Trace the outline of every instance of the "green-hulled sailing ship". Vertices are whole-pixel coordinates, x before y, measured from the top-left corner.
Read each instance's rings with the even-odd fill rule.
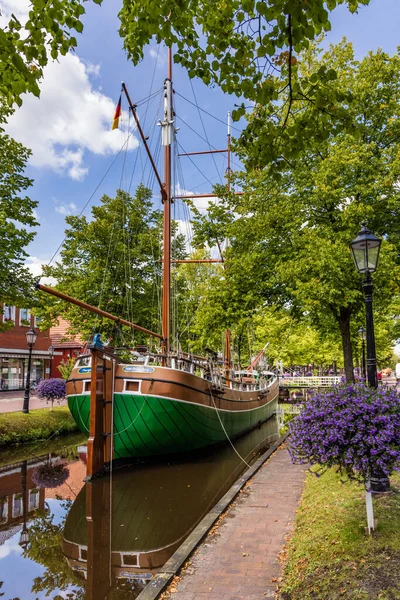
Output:
[[[160,187],[164,214],[162,314],[162,334],[155,333],[39,284],[41,289],[129,327],[140,331],[161,341],[160,354],[142,353],[138,360],[127,363],[115,361],[113,355],[102,356],[102,365],[94,367],[112,370],[112,382],[108,384],[110,398],[101,397],[103,402],[111,404],[111,431],[102,432],[113,439],[108,459],[152,457],[188,452],[232,440],[256,427],[275,413],[278,394],[278,380],[274,374],[255,370],[254,363],[246,372],[234,370],[230,354],[230,335],[226,332],[225,355],[222,364],[215,359],[174,352],[170,345],[171,215],[171,205],[174,199],[171,193],[171,170],[172,158],[171,147],[174,137],[174,122],[172,76],[172,56],[169,50],[168,76],[164,84],[164,106],[161,135],[164,152],[164,171],[163,182],[157,171],[135,110],[124,84],[123,88]],[[101,387],[102,383],[93,378],[93,356],[79,357],[67,383],[67,394],[69,408],[79,428],[89,436],[96,424],[91,422],[91,397],[97,402],[93,386]],[[228,117],[228,186],[230,165],[230,125]],[[101,343],[96,349],[97,356],[102,354]],[[178,262],[208,262],[190,260]]]

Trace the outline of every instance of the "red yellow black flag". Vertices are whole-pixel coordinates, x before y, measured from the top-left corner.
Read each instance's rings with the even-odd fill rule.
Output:
[[[113,121],[112,126],[112,130],[118,128],[119,123],[119,119],[121,115],[121,95],[120,95],[118,103],[116,107]]]

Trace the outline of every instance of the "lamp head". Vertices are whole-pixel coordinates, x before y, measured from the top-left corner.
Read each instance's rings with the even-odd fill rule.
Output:
[[[366,330],[365,328],[361,326],[358,330],[358,332],[362,340],[365,340]]]
[[[36,331],[31,327],[29,331],[26,334],[26,336],[27,342],[29,346],[33,346],[35,343],[38,335]]]
[[[356,238],[350,243],[350,246],[357,271],[360,273],[374,272],[377,267],[381,242],[382,240],[370,232],[365,223],[364,223]]]

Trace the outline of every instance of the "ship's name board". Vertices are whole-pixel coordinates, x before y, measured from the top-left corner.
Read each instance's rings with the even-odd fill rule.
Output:
[[[155,369],[153,367],[149,366],[142,365],[138,366],[134,365],[128,365],[123,367],[123,371],[126,372],[147,373],[153,373]]]

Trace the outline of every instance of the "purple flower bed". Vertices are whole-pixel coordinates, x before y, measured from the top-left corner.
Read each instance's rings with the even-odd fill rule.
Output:
[[[65,464],[66,463],[55,463],[47,462],[35,468],[32,474],[32,481],[40,488],[56,488],[66,481],[69,475],[69,470]]]
[[[389,476],[393,470],[400,470],[400,398],[395,389],[372,389],[363,384],[337,386],[331,391],[313,395],[305,405],[300,415],[292,420],[289,427],[291,432],[289,450],[293,463],[320,465],[317,475],[334,466],[350,478],[365,481],[370,478],[372,472],[380,472]]]
[[[57,399],[61,399],[65,397],[66,393],[66,380],[59,378],[51,378],[49,379],[44,379],[40,381],[35,390],[35,393],[39,399],[40,398],[53,401]]]

